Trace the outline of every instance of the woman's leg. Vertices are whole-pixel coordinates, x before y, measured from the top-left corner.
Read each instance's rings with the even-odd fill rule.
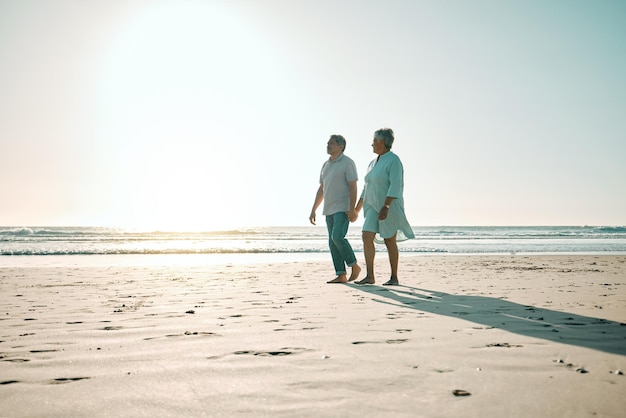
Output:
[[[396,239],[397,233],[393,237],[385,239],[385,243],[388,252],[391,271],[391,277],[389,281],[383,284],[386,285],[392,285],[399,284],[398,279],[399,252]]]
[[[376,233],[367,231],[363,231],[362,236],[363,243],[364,249],[364,254],[366,262],[366,277],[356,284],[374,284],[375,282],[374,266],[375,250],[374,238]]]

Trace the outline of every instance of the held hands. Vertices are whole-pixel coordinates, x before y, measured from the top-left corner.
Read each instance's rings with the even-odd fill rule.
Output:
[[[352,209],[347,212],[350,222],[355,222],[358,218],[358,213],[359,211],[355,209]],[[309,220],[312,225],[316,225],[316,212],[312,211],[309,217]]]
[[[348,211],[348,217],[350,221],[351,222],[355,222],[358,218],[358,211],[354,209],[352,209]]]

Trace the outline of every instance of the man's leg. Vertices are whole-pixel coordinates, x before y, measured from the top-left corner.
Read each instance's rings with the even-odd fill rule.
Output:
[[[335,215],[327,215],[326,218],[327,227],[329,239],[328,241],[334,268],[337,275],[335,279],[328,281],[328,283],[343,283],[347,282],[346,272],[345,267],[345,263],[340,251],[335,242],[334,236],[336,233],[337,224],[336,220]]]
[[[360,273],[361,269],[357,262],[352,246],[346,238],[349,226],[349,219],[346,213],[342,212],[333,215],[333,220],[334,224],[332,234],[332,240],[340,255],[343,262],[353,269],[348,281],[352,281],[356,279]]]

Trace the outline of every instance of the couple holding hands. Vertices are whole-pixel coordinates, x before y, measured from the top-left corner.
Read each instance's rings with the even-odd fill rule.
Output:
[[[309,219],[312,224],[316,224],[316,210],[324,201],[323,214],[326,218],[330,250],[337,277],[327,283],[345,283],[354,281],[358,284],[375,284],[374,266],[376,234],[381,236],[387,248],[391,270],[391,278],[382,285],[399,285],[398,272],[399,253],[397,242],[414,237],[412,229],[405,216],[403,194],[403,166],[398,156],[391,151],[395,136],[391,129],[385,128],[375,131],[372,144],[373,152],[378,155],[369,165],[364,181],[364,187],[357,203],[357,171],[354,161],[344,154],[346,142],[342,135],[332,135],[327,144],[327,153],[331,156],[323,165],[320,176],[320,183]],[[361,281],[356,281],[361,271],[352,248],[346,237],[349,223],[356,220],[361,209],[364,214],[362,236],[366,266],[366,276]],[[351,276],[347,277],[346,266],[351,267]]]

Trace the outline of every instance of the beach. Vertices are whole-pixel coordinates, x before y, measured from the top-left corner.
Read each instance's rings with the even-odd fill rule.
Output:
[[[400,255],[400,286],[382,287],[390,272],[384,250],[376,258],[377,285],[325,284],[334,277],[329,259],[252,263],[203,264],[201,255],[188,262],[143,263],[141,255],[127,255],[124,263],[84,263],[76,265],[0,265],[0,417],[242,417],[246,416],[311,417],[415,416],[432,417],[623,417],[626,405],[626,255],[603,254]]]

